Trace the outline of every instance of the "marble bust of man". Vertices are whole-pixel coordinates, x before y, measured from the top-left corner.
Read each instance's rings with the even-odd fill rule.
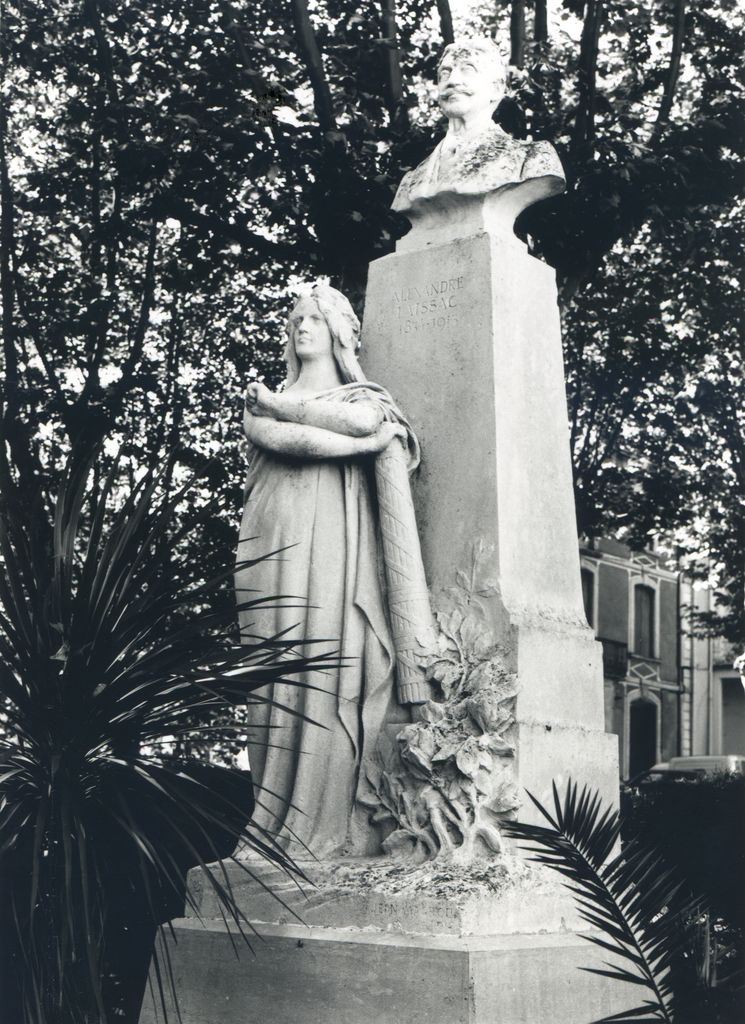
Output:
[[[484,195],[516,183],[540,180],[535,199],[560,193],[565,188],[565,178],[559,157],[551,144],[545,141],[527,142],[514,139],[493,122],[492,115],[505,92],[505,66],[498,47],[488,38],[452,43],[445,48],[438,67],[437,89],[439,106],[448,119],[448,133],[428,158],[404,176],[394,200],[393,209],[404,214],[429,205],[429,201],[443,194],[473,196]]]

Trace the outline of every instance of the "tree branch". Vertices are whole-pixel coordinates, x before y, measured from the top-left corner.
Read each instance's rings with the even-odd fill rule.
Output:
[[[511,0],[510,31],[511,47],[510,64],[521,69],[524,65],[526,35],[525,34],[525,0]]]
[[[105,319],[102,324],[102,328],[99,333],[98,342],[92,354],[91,364],[96,374],[100,366],[103,358],[111,312],[115,308],[117,300],[115,293],[117,285],[117,262],[119,243],[116,229],[121,226],[122,198],[122,191],[119,181],[115,180],[113,187],[114,193],[114,199],[112,211],[107,223],[109,229],[107,233],[105,274],[106,280]]]
[[[386,48],[385,60],[387,75],[386,90],[387,106],[392,125],[399,130],[405,130],[409,122],[407,110],[403,102],[403,83],[397,39],[398,34],[396,18],[396,0],[381,0],[383,38],[390,44]]]
[[[21,427],[19,390],[20,386],[19,363],[16,345],[16,326],[14,313],[16,302],[14,273],[15,263],[15,213],[13,193],[8,170],[7,149],[8,127],[4,90],[0,96],[0,298],[2,302],[2,321],[3,380],[0,390],[2,436],[0,442],[2,449],[2,460],[10,482],[9,467],[6,460],[5,441],[9,443],[16,465],[20,468],[28,462],[24,453],[27,431]],[[5,63],[3,59],[3,85],[5,78]]]
[[[105,267],[103,263],[101,238],[102,146],[103,139],[101,127],[107,114],[107,100],[109,108],[117,108],[121,102],[115,76],[111,48],[102,23],[98,0],[84,0],[83,11],[94,32],[98,83],[96,90],[95,113],[92,152],[92,225],[89,273],[96,304],[96,320],[90,324],[86,345],[87,363],[87,379],[81,398],[86,398],[98,388],[100,366],[106,349],[111,311],[113,306],[117,267],[118,245],[115,231],[107,231]],[[121,189],[117,179],[114,185],[114,204],[109,223],[111,227],[119,224],[121,213]],[[112,119],[114,137],[120,146],[127,141],[126,126],[115,113]],[[104,283],[101,278],[105,272],[106,295],[103,291]]]
[[[150,224],[139,312],[132,333],[130,348],[121,368],[121,377],[104,391],[104,405],[93,418],[89,401],[95,382],[90,376],[82,392],[68,415],[68,424],[72,442],[80,457],[85,457],[85,453],[90,450],[117,417],[132,386],[131,378],[142,358],[143,348],[155,291],[155,260],[157,248],[157,220],[153,219]]]
[[[129,353],[123,365],[121,381],[126,385],[128,377],[133,373],[141,359],[143,350],[145,336],[147,329],[155,291],[155,257],[157,249],[157,221],[153,219],[150,226],[142,289],[142,295],[138,317],[134,328],[132,342]]]
[[[84,0],[83,8],[93,30],[96,42],[100,73],[104,81],[109,101],[112,106],[117,106],[119,102],[119,96],[114,74],[114,66],[110,47],[102,25],[97,0]]]
[[[0,490],[3,500],[11,504],[28,506],[38,490],[44,475],[29,425],[21,416],[20,369],[16,344],[18,332],[15,317],[17,294],[16,270],[15,204],[8,166],[8,112],[6,104],[6,62],[8,50],[6,36],[5,12],[2,8],[0,15],[0,46],[2,53],[0,92],[0,300],[2,304],[2,316],[0,326],[2,333],[3,377],[0,383]],[[18,475],[18,482],[14,485],[9,453]]]
[[[742,414],[742,403],[733,392],[731,383],[728,378],[729,369],[721,359],[720,364],[722,377],[720,382],[721,408],[718,418],[720,425],[722,438],[730,453],[732,462],[732,467],[738,482],[739,496],[745,496],[745,439],[740,418]]]
[[[594,137],[594,126],[598,48],[602,10],[602,0],[587,0],[585,17],[581,36],[578,69],[578,106],[572,140],[574,150],[592,144]]]
[[[534,41],[536,45],[541,45],[548,41],[547,0],[534,0],[535,5],[534,12]]]
[[[41,333],[30,312],[25,298],[24,287],[20,274],[17,270],[14,275],[16,295],[18,302],[18,307],[24,319],[33,343],[41,362],[48,380],[56,397],[62,404],[63,409],[66,403],[61,385],[55,369],[47,353],[46,348],[41,338]]]
[[[227,0],[221,0],[220,5],[222,12],[226,30],[233,39],[237,47],[241,63],[246,71],[252,71],[252,63],[241,33],[238,19],[238,15],[232,3]]]
[[[300,54],[306,66],[314,95],[314,106],[322,131],[335,131],[337,126],[334,115],[332,97],[323,66],[322,57],[310,18],[305,0],[291,0],[292,14]]]
[[[15,331],[14,314],[15,296],[13,272],[14,232],[14,223],[15,215],[12,191],[8,172],[7,151],[7,111],[3,97],[0,101],[0,295],[2,299],[2,328],[5,382],[9,393],[18,388],[18,361],[15,343]]]
[[[454,30],[451,10],[449,0],[437,0],[437,9],[439,15],[442,39],[444,44],[448,45],[454,42]]]
[[[686,6],[685,0],[676,0],[671,54],[667,77],[657,117],[652,134],[653,139],[657,138],[668,121],[671,111],[679,75],[684,40],[685,36]]]
[[[249,248],[256,254],[256,266],[263,266],[268,259],[284,262],[310,258],[316,246],[310,236],[306,237],[309,247],[307,251],[295,244],[270,239],[255,233],[237,224],[231,224],[211,214],[201,214],[187,203],[170,193],[160,201],[158,207],[158,217],[161,219],[168,216],[190,225],[197,226],[209,233],[215,233]]]

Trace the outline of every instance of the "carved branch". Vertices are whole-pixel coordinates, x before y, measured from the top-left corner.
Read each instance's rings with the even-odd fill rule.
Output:
[[[525,0],[512,0],[511,4],[510,25],[511,52],[510,59],[510,64],[518,68],[524,67],[525,45],[526,38],[525,31]]]
[[[654,139],[658,137],[664,127],[668,122],[678,82],[683,46],[685,36],[686,6],[685,0],[676,0],[674,19],[673,36],[669,67],[662,97],[657,117],[652,134]]]
[[[314,96],[314,106],[322,131],[331,131],[336,129],[336,124],[331,93],[323,66],[322,56],[309,15],[307,5],[303,0],[291,0],[292,14],[300,54],[307,69]]]
[[[454,30],[451,10],[449,0],[437,0],[437,9],[439,15],[442,39],[444,44],[448,45],[454,42]]]

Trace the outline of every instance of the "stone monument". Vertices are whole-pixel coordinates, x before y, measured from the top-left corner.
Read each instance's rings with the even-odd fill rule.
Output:
[[[447,46],[438,71],[438,100],[448,122],[448,134],[432,155],[404,177],[393,204],[412,224],[392,253],[370,266],[362,335],[365,374],[387,389],[408,416],[422,444],[422,459],[412,487],[435,630],[418,594],[418,627],[393,623],[416,697],[410,713],[383,717],[374,748],[359,763],[368,784],[363,797],[385,855],[304,864],[315,887],[303,895],[281,875],[251,867],[228,875],[242,891],[246,915],[264,937],[256,959],[235,963],[209,891],[197,900],[208,930],[192,918],[179,923],[176,966],[185,1024],[233,1024],[258,1016],[267,1024],[301,1020],[306,1024],[579,1024],[633,1004],[623,986],[576,970],[598,963],[568,894],[510,850],[500,834],[500,818],[509,814],[532,820],[525,788],[545,802],[552,780],[590,781],[613,804],[618,790],[616,737],[604,733],[601,650],[586,622],[582,603],[555,273],[529,254],[512,229],[518,212],[565,187],[560,162],[550,144],[515,142],[491,122],[505,83],[502,61],[491,41],[477,41]],[[382,474],[376,474],[381,515],[399,519],[394,491],[401,483],[400,465],[389,473],[379,455]],[[284,910],[264,889],[279,889]]]
[[[477,726],[453,731],[437,707],[428,714],[436,720],[412,725],[398,743],[409,766],[426,758],[435,766],[435,787],[408,785],[409,803],[416,796],[441,809],[429,832],[436,845],[463,843],[463,825],[475,822],[494,849],[500,844],[481,827],[490,809],[507,813],[521,803],[527,820],[532,812],[523,802],[526,787],[542,801],[549,799],[551,779],[592,780],[609,803],[617,801],[617,738],[604,732],[601,649],[587,624],[582,599],[555,272],[530,254],[514,233],[514,217],[530,204],[564,190],[564,180],[558,156],[548,142],[526,143],[508,138],[490,119],[503,87],[502,64],[492,42],[449,45],[439,65],[438,100],[449,122],[447,135],[430,157],[404,177],[393,205],[413,223],[391,254],[370,265],[363,328],[367,372],[390,387],[416,425],[424,456],[413,486],[432,601],[443,631],[440,648],[429,656],[430,675],[448,692],[443,714]],[[438,770],[443,755],[460,736],[465,740],[454,754],[469,771],[455,804],[447,798],[452,774]]]

